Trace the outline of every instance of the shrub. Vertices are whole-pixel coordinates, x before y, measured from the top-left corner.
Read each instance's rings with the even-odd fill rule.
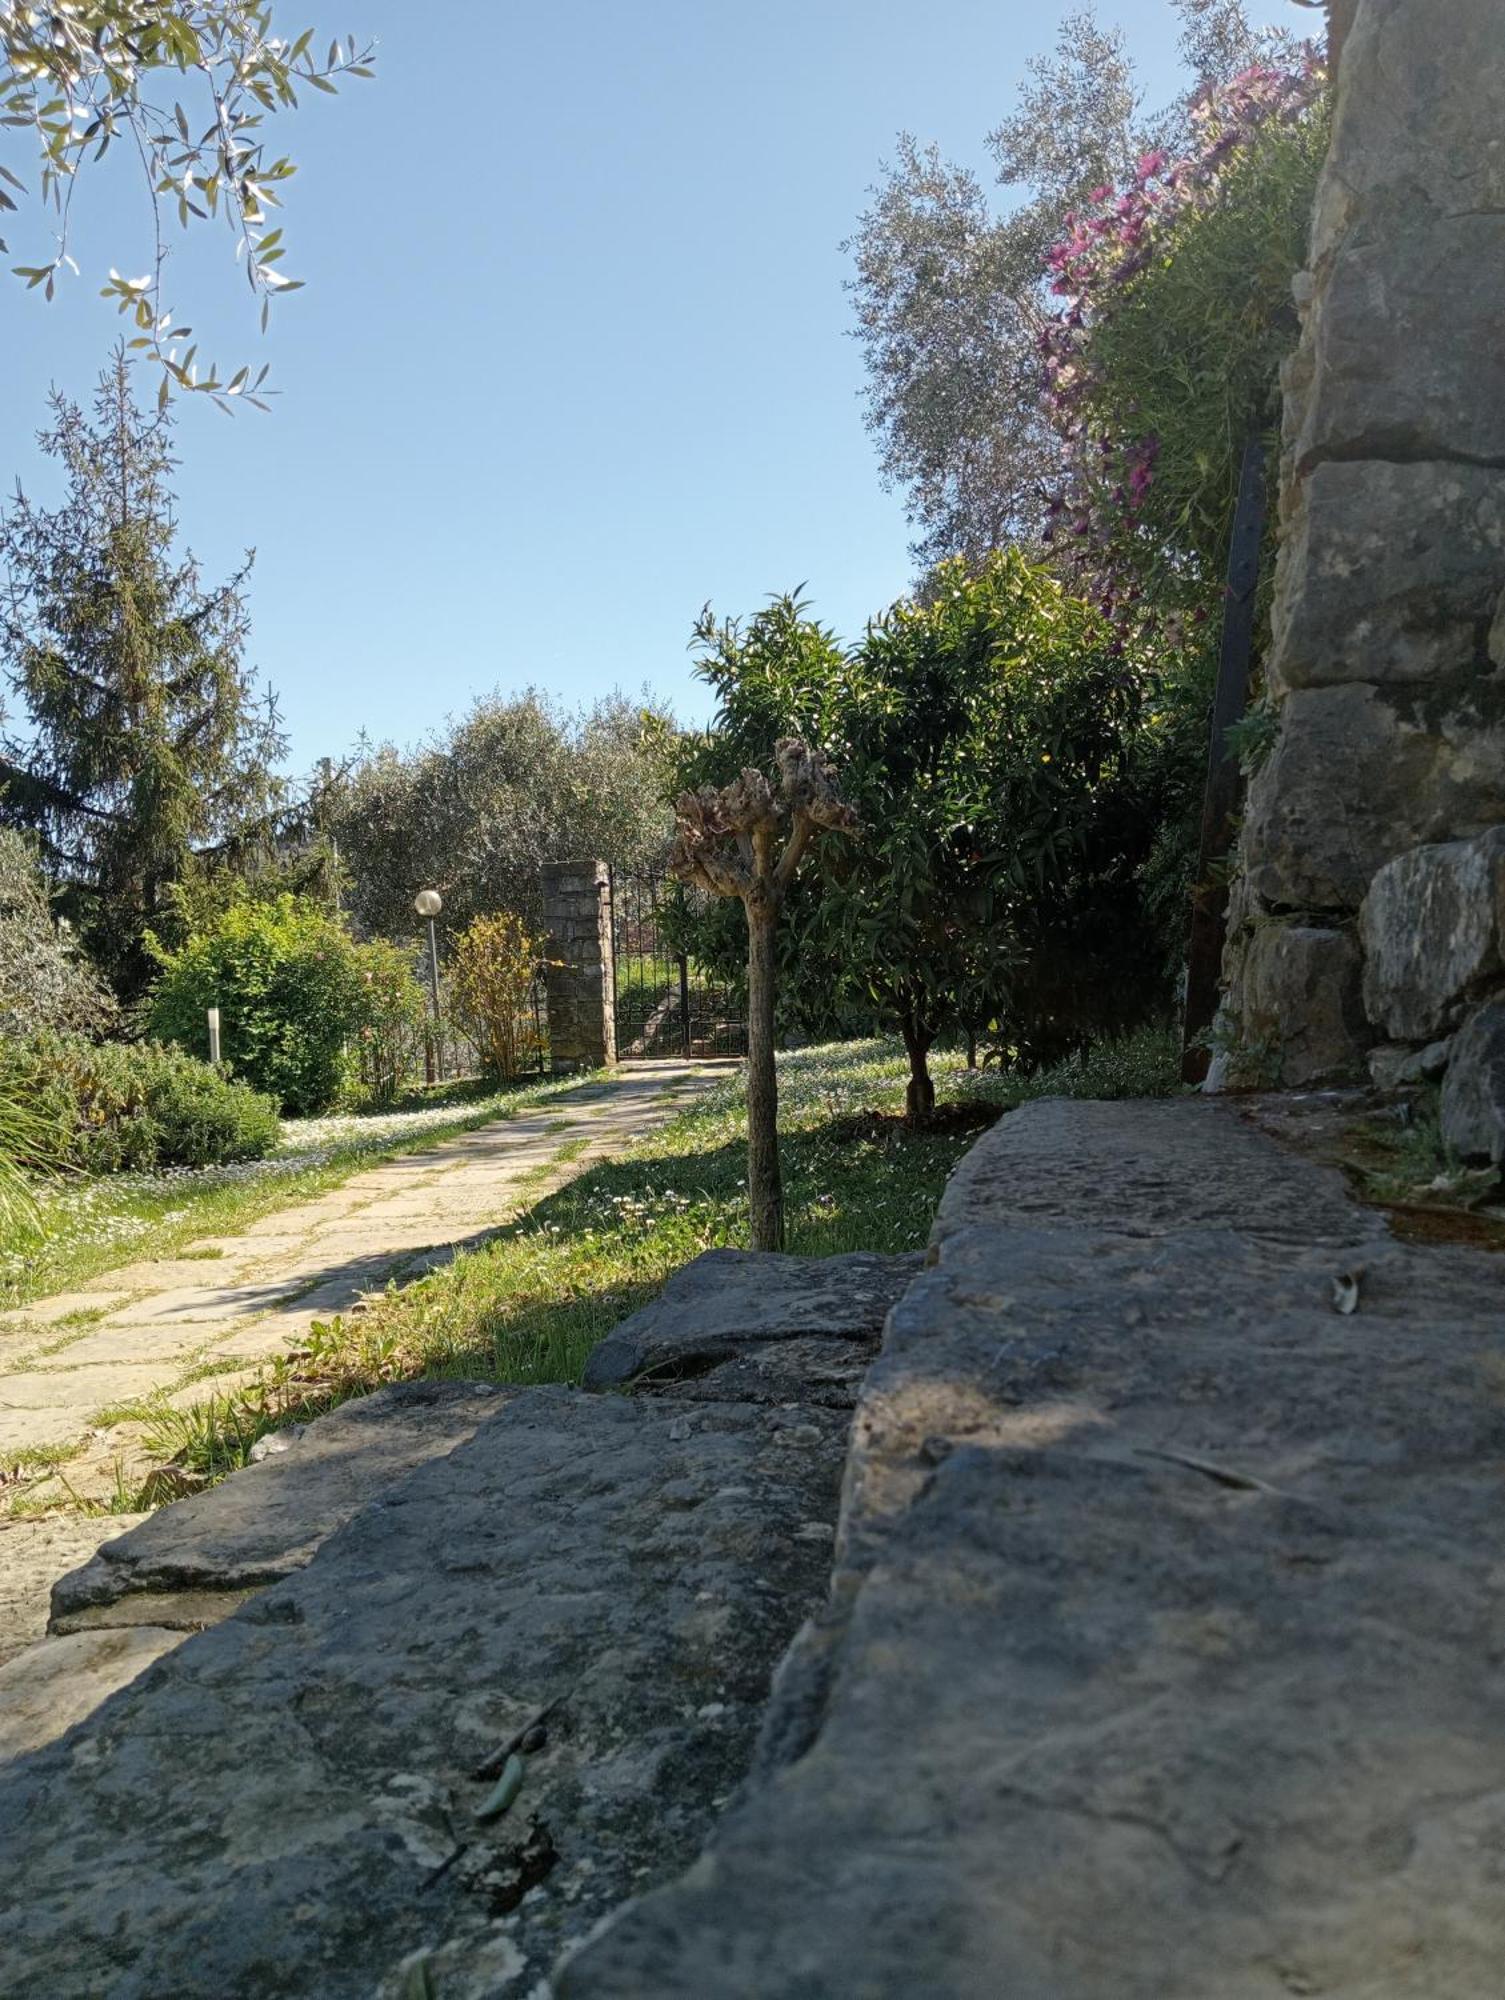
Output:
[[[457,942],[450,975],[453,1010],[478,1048],[483,1070],[507,1080],[517,1076],[535,1031],[526,1011],[540,956],[540,946],[519,917],[503,912],[475,918]]]
[[[861,643],[845,654],[786,599],[742,629],[710,628],[698,670],[718,694],[717,734],[685,743],[682,768],[693,782],[754,761],[768,731],[803,727],[831,758],[863,826],[856,841],[817,839],[810,881],[789,895],[781,976],[793,1005],[817,1022],[867,1012],[901,1031],[913,1063],[910,1116],[922,1120],[933,1103],[927,1056],[940,1033],[971,1030],[1029,1068],[1149,1018],[1164,1004],[1162,969],[1136,881],[1158,824],[1154,741],[1141,666],[1098,612],[1016,551],[1000,551],[973,567],[958,561],[938,565],[922,598],[903,600],[871,623]]]
[[[1175,161],[1158,149],[1144,155],[1126,186],[1094,189],[1050,255],[1054,292],[1066,302],[1042,335],[1049,412],[1065,444],[1066,485],[1051,505],[1057,538],[1090,575],[1106,607],[1137,621],[1149,602],[1162,614],[1210,615],[1219,605],[1243,446],[1278,423],[1280,366],[1300,331],[1290,286],[1304,259],[1317,177],[1326,146],[1328,124],[1322,72],[1313,60],[1294,60],[1250,69],[1206,96],[1194,111],[1195,140],[1190,156]]]
[[[284,895],[272,902],[233,904],[176,952],[154,945],[163,974],[150,1002],[150,1033],[199,1052],[206,1049],[206,1010],[220,1008],[223,1060],[256,1089],[266,1092],[290,1115],[305,1115],[324,1110],[338,1095],[349,1068],[348,1047],[362,1025],[366,1003],[360,952],[339,921],[316,905]]]
[[[359,1075],[363,1091],[373,1103],[388,1104],[397,1096],[413,1069],[424,1044],[426,1001],[415,975],[412,951],[380,939],[357,947],[362,1013],[357,1042]]]
[[[0,1100],[20,1095],[46,1125],[57,1162],[95,1173],[226,1164],[265,1156],[276,1143],[279,1128],[275,1102],[180,1049],[155,1043],[93,1045],[81,1038],[46,1033],[6,1043],[0,1059]],[[49,1163],[33,1156],[24,1161],[28,1167]]]
[[[0,1033],[18,1037],[43,1029],[92,1033],[108,1028],[115,1012],[113,1000],[68,930],[53,918],[50,896],[31,842],[15,829],[0,829]]]
[[[13,1239],[33,1235],[40,1220],[33,1192],[34,1176],[54,1170],[61,1160],[57,1132],[24,1076],[0,1067],[0,1236]],[[0,1048],[8,1052],[16,1045],[0,1041]]]

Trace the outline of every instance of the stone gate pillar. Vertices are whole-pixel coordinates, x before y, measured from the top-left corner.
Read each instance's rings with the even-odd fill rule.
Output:
[[[602,860],[582,860],[544,865],[543,898],[547,958],[546,983],[552,1070],[556,1075],[615,1063],[615,990],[609,870]]]
[[[1396,1075],[1414,1054],[1435,1075],[1448,1056],[1443,1046],[1505,982],[1505,910],[1492,915],[1494,839],[1476,844],[1505,818],[1505,4],[1486,0],[1338,0],[1332,21],[1342,40],[1331,151],[1318,190],[1308,269],[1296,282],[1304,332],[1285,378],[1280,538],[1265,697],[1275,723],[1271,753],[1251,778],[1230,905],[1223,1016],[1212,1082],[1286,1085]]]

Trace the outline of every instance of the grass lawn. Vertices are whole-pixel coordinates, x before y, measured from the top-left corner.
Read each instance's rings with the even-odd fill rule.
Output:
[[[455,1134],[531,1109],[586,1079],[580,1077],[498,1088],[471,1083],[443,1086],[389,1110],[284,1122],[278,1150],[266,1159],[224,1167],[64,1179],[42,1195],[44,1236],[0,1230],[0,1309],[13,1309],[51,1293],[66,1290],[130,1261],[170,1256],[200,1236],[231,1234],[268,1213],[340,1185],[353,1175],[395,1155],[424,1150]]]
[[[150,1428],[148,1450],[192,1473],[217,1476],[239,1464],[263,1432],[389,1382],[441,1375],[534,1383],[577,1380],[590,1349],[616,1322],[655,1295],[672,1271],[705,1249],[746,1244],[745,1107],[741,1074],[732,1074],[626,1153],[546,1195],[486,1245],[425,1278],[389,1292],[357,1314],[316,1324],[305,1351],[267,1368],[259,1385],[179,1413],[163,1409]],[[938,1131],[908,1132],[899,1121],[907,1065],[897,1046],[871,1041],[807,1049],[780,1057],[782,1151],[789,1251],[810,1256],[857,1250],[896,1252],[923,1247],[947,1176],[987,1122],[1023,1099],[1054,1093],[1087,1097],[1159,1094],[1176,1087],[1177,1053],[1170,1037],[1154,1035],[1111,1046],[1029,1080],[965,1070],[960,1054],[933,1059],[943,1120]]]

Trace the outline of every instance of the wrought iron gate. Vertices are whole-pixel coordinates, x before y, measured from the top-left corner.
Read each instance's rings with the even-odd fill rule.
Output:
[[[684,946],[688,918],[708,899],[702,893],[657,873],[627,873],[612,869],[610,884],[615,990],[615,1035],[618,1060],[626,1061],[683,1056],[703,1058],[746,1054],[745,1008],[740,993],[728,983],[715,979]]]

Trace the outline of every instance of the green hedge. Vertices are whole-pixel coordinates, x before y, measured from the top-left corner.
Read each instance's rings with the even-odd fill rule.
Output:
[[[54,1162],[94,1173],[217,1165],[263,1157],[276,1145],[280,1125],[275,1101],[181,1050],[156,1043],[93,1045],[79,1038],[43,1034],[4,1043],[0,1056],[0,1077],[41,1115],[55,1145]]]

